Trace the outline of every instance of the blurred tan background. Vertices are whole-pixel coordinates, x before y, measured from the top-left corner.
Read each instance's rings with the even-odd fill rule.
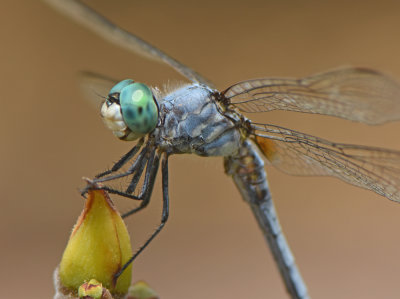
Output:
[[[108,167],[133,145],[116,140],[102,124],[98,113],[85,99],[79,88],[76,75],[79,70],[90,70],[118,78],[129,77],[154,85],[184,80],[167,67],[151,62],[108,44],[39,1],[7,1],[2,1],[0,13],[0,33],[1,135],[0,282],[3,298],[48,298],[53,296],[52,272],[59,261],[71,229],[83,205],[78,189],[84,186],[81,176],[92,176]],[[258,77],[303,76],[344,65],[364,66],[381,70],[400,80],[400,3],[396,1],[157,1],[102,1],[86,2],[120,25],[152,43],[211,79],[221,90],[238,81]],[[173,156],[170,161],[170,219],[164,230],[134,264],[134,280],[144,279],[166,299],[187,298],[287,298],[277,270],[249,209],[239,196],[230,178],[223,174],[222,159],[208,159],[191,156]],[[400,205],[335,179],[290,177],[268,167],[270,183],[280,219],[313,298],[398,298],[400,269]],[[265,122],[287,126],[336,141],[382,146],[400,150],[400,123],[369,127],[331,118],[287,113],[265,113]],[[156,226],[160,218],[161,200],[158,182],[149,208],[128,221],[133,243],[139,246]]]

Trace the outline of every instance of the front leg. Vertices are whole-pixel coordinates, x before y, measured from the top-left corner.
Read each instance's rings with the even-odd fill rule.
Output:
[[[98,174],[94,177],[97,179],[105,176],[117,171],[130,160],[133,158],[140,149],[142,146],[144,142],[144,138],[141,138],[135,146],[118,161],[114,164],[112,168],[108,170]]]
[[[93,181],[95,183],[100,183],[115,180],[127,176],[131,175],[134,173],[139,173],[139,178],[142,173],[147,160],[148,160],[148,152],[151,145],[148,144],[144,147],[128,170],[124,172],[112,175],[106,176],[107,173],[112,173],[117,171],[133,157],[139,150],[143,143],[141,138],[141,141],[130,151],[121,158],[118,162],[114,164],[113,168],[98,175],[96,177]],[[106,186],[102,186],[102,189],[107,191],[111,193],[127,197],[132,199],[139,200],[138,197],[116,189]],[[88,187],[85,187],[81,192],[84,197],[88,190]]]

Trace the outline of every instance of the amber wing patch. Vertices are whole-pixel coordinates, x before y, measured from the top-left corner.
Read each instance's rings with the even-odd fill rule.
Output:
[[[277,147],[274,141],[270,139],[262,137],[256,136],[255,135],[255,139],[258,146],[265,156],[271,163],[275,162],[278,158],[278,154]]]

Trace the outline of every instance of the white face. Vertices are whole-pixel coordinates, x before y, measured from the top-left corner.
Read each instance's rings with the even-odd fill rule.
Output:
[[[116,137],[121,138],[125,136],[128,132],[129,130],[126,125],[123,119],[121,111],[120,105],[116,103],[112,103],[111,105],[107,104],[107,101],[105,101],[102,106],[101,110],[101,114],[104,124],[105,122],[106,127],[110,129]]]
[[[137,134],[133,133],[126,124],[123,118],[120,105],[117,103],[111,103],[111,105],[105,101],[101,108],[101,114],[103,121],[107,128],[111,130],[113,134],[121,140],[130,141],[136,140],[138,138]]]

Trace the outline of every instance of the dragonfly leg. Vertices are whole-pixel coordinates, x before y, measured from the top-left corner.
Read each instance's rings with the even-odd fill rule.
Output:
[[[147,164],[145,176],[143,185],[140,193],[138,197],[141,201],[139,206],[127,212],[122,215],[123,218],[127,217],[145,208],[148,204],[150,200],[158,170],[159,164],[159,155],[153,151]],[[132,186],[133,191],[136,187],[137,182],[134,182],[134,178],[128,188]],[[129,190],[126,191],[129,193]]]
[[[129,169],[125,172],[100,178],[97,178],[92,181],[95,183],[99,183],[107,181],[113,180],[130,175],[140,170],[140,175],[144,169],[140,167],[143,163],[143,168],[148,159],[147,155],[149,148],[148,144],[139,154],[137,158]],[[105,190],[110,193],[119,195],[127,197],[133,199],[138,199],[138,197],[131,194],[105,186],[102,186],[101,189]],[[129,160],[128,158],[132,152],[132,150],[125,155],[120,161],[126,157],[125,162]],[[85,196],[88,190],[88,186],[81,191],[82,196]]]
[[[146,241],[135,253],[124,265],[119,272],[115,274],[114,279],[114,284],[118,278],[123,272],[134,260],[151,242],[159,233],[165,225],[168,219],[169,213],[169,206],[168,183],[168,157],[165,153],[162,162],[162,185],[163,201],[163,205],[161,221],[158,227]]]
[[[111,169],[108,170],[103,172],[96,175],[95,178],[100,178],[117,171],[131,159],[132,159],[140,149],[142,146],[144,142],[144,138],[141,138],[137,144],[127,153],[118,161],[113,165]]]
[[[146,182],[146,177],[148,177],[151,169],[151,165],[154,158],[154,150],[151,154],[150,158],[144,157],[147,153],[146,147],[139,155],[139,156],[135,162],[130,168],[127,172],[126,172],[98,180],[95,180],[95,182],[109,181],[133,174],[134,173],[132,180],[126,191],[123,191],[106,186],[101,186],[101,190],[102,189],[112,194],[116,194],[120,196],[136,200],[143,201],[144,196],[142,195],[146,194],[145,190],[149,189],[146,187],[154,185],[155,177],[154,175],[154,180],[149,185],[148,178]],[[130,190],[131,186],[135,188],[140,178],[143,173],[144,167],[148,165],[145,176],[145,181],[142,188],[141,194],[138,196],[131,194],[135,190]],[[131,211],[130,214],[134,214]]]
[[[124,197],[129,198],[135,200],[142,200],[139,197],[131,194],[127,194],[126,192],[122,191],[112,188],[111,188],[107,186],[102,186],[98,188],[104,190],[111,194],[115,194]]]
[[[100,182],[104,182],[113,180],[128,176],[138,171],[139,171],[139,173],[141,168],[143,170],[145,164],[148,159],[149,144],[145,148],[143,148],[136,159],[127,171],[112,175],[95,179],[94,182],[98,183]],[[124,157],[128,155],[124,155]],[[143,164],[143,168],[142,167]]]
[[[143,158],[139,165],[139,169],[136,170],[135,174],[130,183],[126,191],[123,191],[106,186],[98,187],[112,194],[116,194],[120,196],[132,199],[141,201],[140,206],[137,207],[127,212],[122,215],[123,218],[127,217],[141,210],[147,206],[150,200],[156,178],[157,173],[159,165],[160,158],[155,149],[150,153],[150,156],[147,160]],[[136,187],[143,173],[144,168],[146,165],[145,178],[139,195],[133,195],[132,193]]]
[[[147,165],[146,169],[144,187],[146,184],[146,177],[148,180],[148,177],[154,162],[156,149],[153,149],[150,153],[150,155],[147,161],[144,158],[141,162],[132,178],[131,182],[130,183],[126,189],[126,192],[129,194],[133,193],[136,188],[139,181],[142,175],[144,169],[146,165]],[[157,164],[159,160],[159,158],[158,157]],[[143,192],[143,188],[142,188],[142,194]],[[157,166],[158,168],[158,163]]]

